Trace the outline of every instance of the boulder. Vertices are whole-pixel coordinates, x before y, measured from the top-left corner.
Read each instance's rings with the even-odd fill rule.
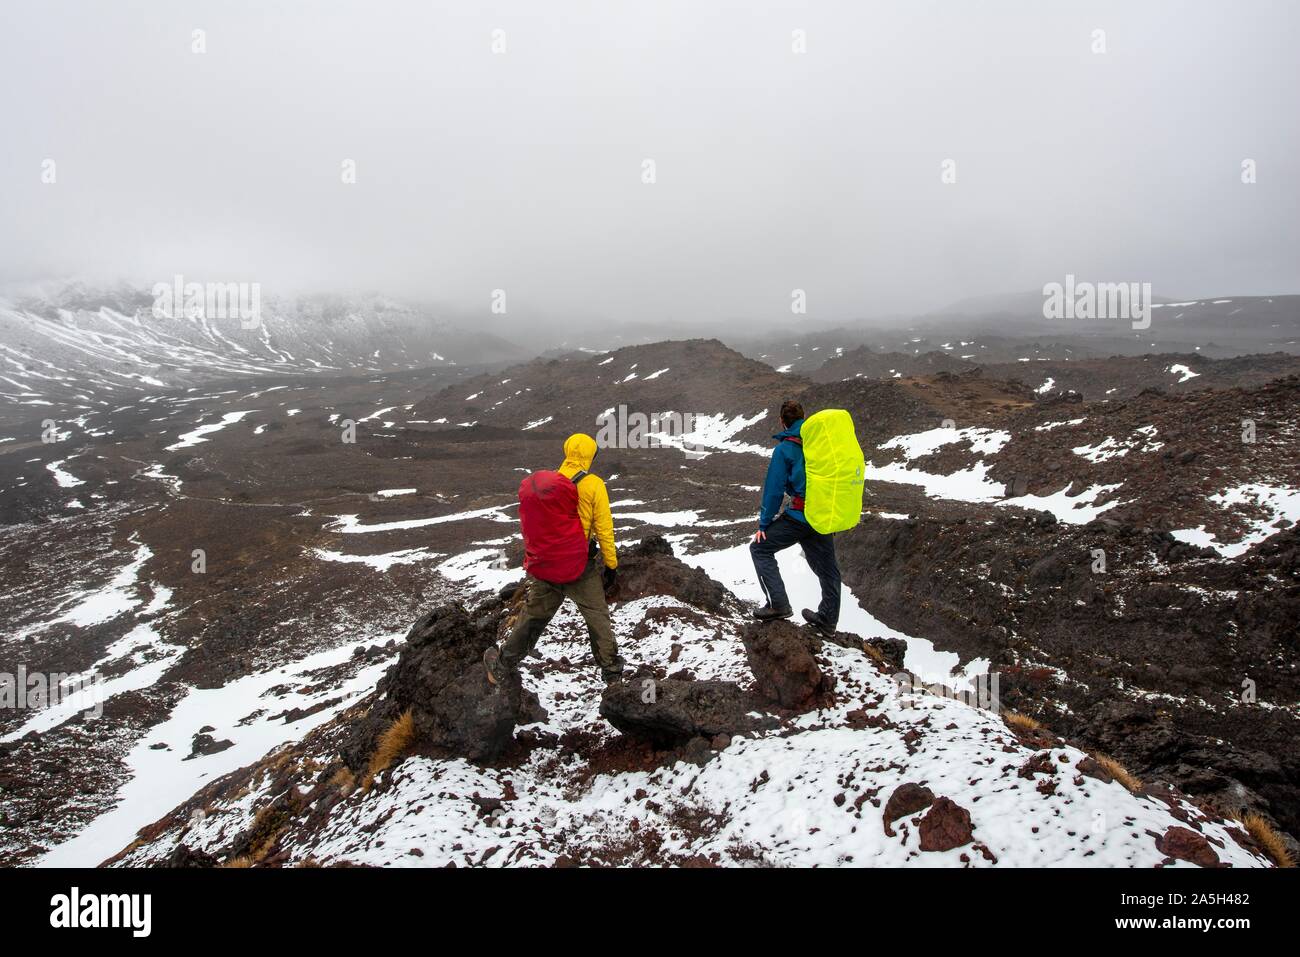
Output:
[[[741,635],[755,680],[755,691],[759,698],[779,707],[802,712],[815,707],[832,688],[832,677],[823,673],[814,656],[814,641],[806,632],[786,621],[749,624]]]
[[[909,782],[898,786],[887,800],[883,814],[883,824],[885,835],[895,836],[891,826],[893,821],[924,809],[933,804],[935,797],[930,789],[915,783]]]
[[[191,753],[184,760],[191,760],[197,757],[214,755],[234,746],[234,742],[227,739],[216,740],[209,734],[200,732],[193,736]]]
[[[738,684],[726,681],[700,681],[668,678],[656,679],[648,677],[635,677],[608,685],[602,695],[600,714],[623,734],[663,749],[680,747],[695,738],[713,739],[720,735],[733,735],[774,727],[777,722],[771,717],[752,717],[753,704]]]
[[[483,651],[495,641],[503,607],[472,619],[462,607],[450,604],[433,609],[415,622],[397,659],[377,686],[379,700],[361,722],[343,750],[345,760],[354,770],[366,767],[379,735],[406,710],[412,711],[416,746],[434,747],[474,761],[492,760],[502,754],[511,742],[517,722],[541,719],[545,716],[535,696],[524,694],[516,674],[500,686],[492,686],[487,680],[482,659]]]
[[[921,851],[946,851],[970,843],[973,839],[973,828],[969,812],[946,797],[939,797],[919,823],[920,847]]]

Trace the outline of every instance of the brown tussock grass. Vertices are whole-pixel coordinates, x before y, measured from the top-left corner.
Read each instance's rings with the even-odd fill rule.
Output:
[[[1130,772],[1117,760],[1107,755],[1100,753],[1092,753],[1091,757],[1108,773],[1123,786],[1132,793],[1138,793],[1143,789],[1144,785],[1142,781]]]
[[[1263,852],[1280,868],[1294,868],[1296,864],[1295,859],[1278,833],[1264,818],[1252,811],[1237,818]]]
[[[878,664],[882,665],[886,664],[883,654],[873,645],[869,642],[863,641],[863,649],[864,653]]]
[[[280,839],[287,831],[288,827],[282,827],[270,834],[253,848],[252,854],[252,858],[255,863],[261,863],[268,857],[272,849],[276,846]]]
[[[1043,730],[1043,724],[1031,717],[1012,710],[1005,710],[1001,713],[1005,724],[1012,730],[1018,732],[1033,732]]]
[[[380,737],[361,785],[366,792],[372,787],[375,777],[406,753],[414,739],[415,731],[412,712],[408,709],[389,726]]]
[[[330,780],[330,785],[338,790],[345,797],[353,791],[356,787],[355,776],[350,769],[344,767],[337,770]]]
[[[272,803],[265,806],[257,812],[249,829],[249,849],[247,855],[254,865],[262,863],[276,846],[283,835],[287,832],[290,813],[283,804]]]

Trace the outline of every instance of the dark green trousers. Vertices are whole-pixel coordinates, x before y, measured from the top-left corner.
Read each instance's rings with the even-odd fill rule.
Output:
[[[530,575],[527,579],[527,595],[523,613],[502,646],[502,662],[507,668],[516,669],[521,661],[534,647],[545,628],[566,598],[572,599],[577,606],[587,626],[592,653],[604,673],[616,672],[618,652],[603,587],[602,574],[603,564],[598,555],[590,560],[582,576],[575,582],[559,585],[543,581]]]

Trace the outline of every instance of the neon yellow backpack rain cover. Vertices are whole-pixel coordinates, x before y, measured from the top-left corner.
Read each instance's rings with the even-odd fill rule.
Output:
[[[806,477],[806,488],[804,498],[804,516],[815,531],[825,534],[843,531],[856,526],[860,520],[863,506],[865,459],[857,440],[851,415],[843,409],[826,409],[807,417],[802,424],[800,434]]]

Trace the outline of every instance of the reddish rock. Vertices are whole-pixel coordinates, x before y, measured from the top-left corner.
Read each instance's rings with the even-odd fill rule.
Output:
[[[909,782],[901,785],[892,793],[886,804],[883,814],[883,825],[886,835],[895,836],[891,826],[893,821],[929,807],[934,801],[934,795],[931,790],[921,785]]]
[[[919,823],[920,847],[922,851],[946,851],[970,843],[973,839],[973,826],[969,812],[946,797],[939,797]]]
[[[1051,759],[1051,752],[1043,751],[1026,760],[1018,771],[1018,776],[1029,780],[1035,774],[1046,774],[1051,775],[1056,773],[1056,769]]]
[[[1204,835],[1185,827],[1171,826],[1165,833],[1155,841],[1157,849],[1168,857],[1193,863],[1205,868],[1218,867],[1222,866],[1216,853]]]

